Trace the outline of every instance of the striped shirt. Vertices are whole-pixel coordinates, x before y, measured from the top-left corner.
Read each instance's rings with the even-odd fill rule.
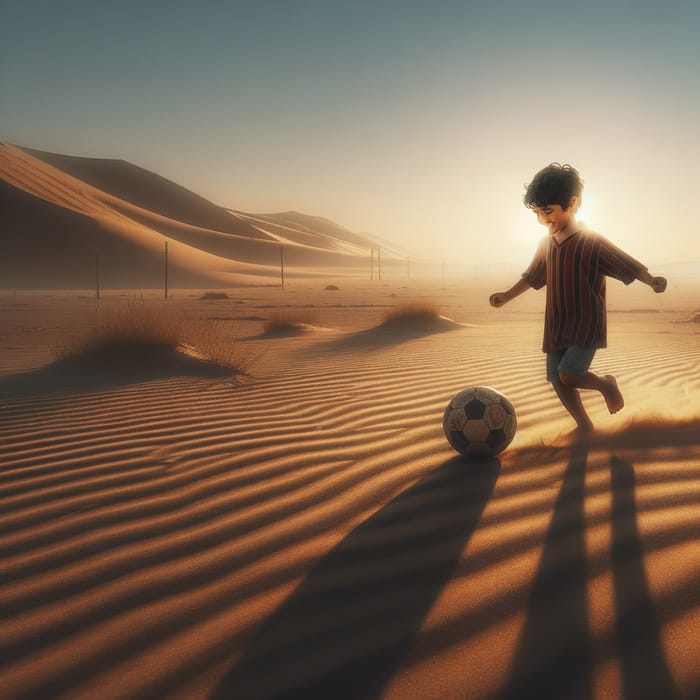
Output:
[[[575,345],[590,348],[606,348],[607,342],[605,288],[606,276],[611,276],[629,285],[645,267],[639,262],[598,234],[578,231],[560,243],[552,236],[547,236],[540,245],[531,263],[521,277],[536,290],[546,285],[546,298],[543,352],[558,351]]]

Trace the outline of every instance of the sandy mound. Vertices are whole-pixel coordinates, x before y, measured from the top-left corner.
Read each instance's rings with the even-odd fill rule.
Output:
[[[244,338],[244,340],[284,339],[307,335],[324,329],[319,324],[318,314],[313,310],[305,310],[285,309],[273,313],[266,318],[247,317],[251,320],[260,320],[264,321],[262,333]]]
[[[173,346],[167,343],[125,341],[112,343],[108,346],[99,347],[56,361],[45,367],[35,371],[14,375],[0,379],[0,394],[56,392],[66,393],[103,390],[113,387],[172,377],[230,377],[239,375],[240,371],[211,360],[191,346],[183,345]]]
[[[415,305],[404,305],[390,311],[385,315],[384,320],[378,325],[369,329],[349,334],[324,344],[323,349],[334,350],[366,350],[399,344],[422,337],[443,333],[468,327],[441,315],[438,310],[431,306]]]

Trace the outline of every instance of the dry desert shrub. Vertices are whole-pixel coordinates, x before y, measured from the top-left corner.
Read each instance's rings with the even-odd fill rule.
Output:
[[[310,327],[318,325],[318,318],[316,314],[311,312],[295,311],[282,311],[271,314],[264,326],[264,330],[266,334],[280,334],[304,330]]]
[[[427,302],[408,302],[397,306],[387,312],[383,318],[382,325],[409,325],[413,323],[419,323],[438,319],[442,316],[439,309],[434,303]]]
[[[126,365],[134,363],[155,362],[171,354],[178,353],[244,374],[248,358],[239,344],[222,334],[215,324],[204,321],[187,320],[175,310],[162,303],[152,303],[130,300],[125,305],[102,307],[97,310],[92,324],[76,339],[61,346],[58,352],[60,360],[89,359],[102,364]]]

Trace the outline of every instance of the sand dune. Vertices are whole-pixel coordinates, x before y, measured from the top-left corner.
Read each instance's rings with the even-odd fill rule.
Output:
[[[0,346],[0,440],[1,444],[0,589],[0,686],[5,697],[299,698],[696,697],[700,689],[700,602],[698,545],[700,485],[700,348],[695,324],[679,323],[691,306],[670,313],[616,314],[610,325],[611,347],[595,359],[600,372],[614,370],[627,399],[623,414],[608,416],[602,400],[585,399],[600,433],[586,445],[568,444],[563,437],[572,426],[543,379],[539,315],[486,310],[458,288],[424,290],[451,319],[448,333],[418,328],[398,341],[380,322],[401,289],[358,282],[323,297],[316,282],[289,289],[248,289],[245,299],[208,301],[181,292],[169,301],[189,318],[228,317],[214,322],[255,356],[248,381],[174,370],[100,383],[88,376],[78,392],[57,378],[46,348],[86,323],[93,302],[71,293],[10,297],[2,301],[6,327]],[[460,388],[487,383],[504,392],[516,406],[520,427],[511,448],[491,461],[466,462],[448,447],[439,424],[446,403]],[[299,308],[313,307],[325,332],[273,338],[262,335],[264,318],[289,309],[292,298]]]
[[[293,212],[277,214],[257,215],[231,210],[231,213],[252,223],[258,231],[281,243],[304,246],[319,250],[342,251],[355,255],[367,256],[370,247],[378,245],[370,239],[353,233],[334,223],[319,217],[312,217]]]
[[[172,220],[215,231],[254,238],[260,236],[254,228],[198,195],[160,176],[125,161],[94,158],[84,158],[50,153],[29,149],[22,149],[27,153],[67,174],[117,199],[134,205],[138,208],[157,213]]]
[[[169,241],[170,285],[176,287],[233,286],[280,283],[280,246],[284,246],[288,277],[328,275],[330,270],[368,268],[371,241],[327,220],[295,213],[255,215],[224,209],[170,181],[124,161],[65,156],[0,144],[0,197],[3,213],[3,242],[5,253],[0,271],[0,285],[6,288],[95,288],[98,256],[102,288],[156,288],[164,286],[164,243]]]

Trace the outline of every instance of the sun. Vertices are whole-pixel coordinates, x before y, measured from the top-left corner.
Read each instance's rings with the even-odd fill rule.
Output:
[[[576,217],[580,223],[584,223],[589,226],[595,226],[599,221],[599,213],[595,193],[585,190],[581,199],[581,203],[576,213]]]

